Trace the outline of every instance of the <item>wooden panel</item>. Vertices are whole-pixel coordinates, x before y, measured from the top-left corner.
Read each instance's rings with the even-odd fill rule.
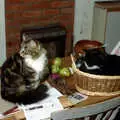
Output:
[[[117,45],[120,40],[120,12],[108,12],[107,20],[106,29],[105,40],[106,46],[107,44],[106,50],[108,53],[112,53],[111,52],[116,45]]]
[[[108,11],[112,11],[117,10],[115,11],[120,10],[120,1],[115,1],[117,2],[113,1],[112,2],[108,1],[110,2],[96,2],[95,6],[103,9],[107,9]]]
[[[93,25],[92,36],[92,40],[97,40],[103,43],[104,43],[105,37],[105,33],[106,19],[107,13],[105,9],[100,9],[102,8],[95,7],[94,10]]]

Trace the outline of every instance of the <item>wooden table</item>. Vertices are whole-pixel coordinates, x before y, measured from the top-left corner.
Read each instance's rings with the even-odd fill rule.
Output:
[[[80,102],[79,104],[73,105],[72,105],[66,101],[67,95],[72,93],[76,91],[75,87],[74,74],[68,78],[64,78],[64,80],[62,81],[57,82],[50,79],[48,79],[48,82],[53,86],[58,89],[58,90],[64,94],[64,96],[59,99],[64,107],[65,108],[69,106],[69,109],[58,112],[56,112],[51,115],[53,119],[54,120],[62,120],[61,117],[68,119],[70,119],[71,115],[72,115],[73,118],[79,117],[83,117],[88,114],[85,113],[89,113],[88,115],[92,115],[94,113],[99,114],[97,113],[108,111],[108,110],[116,108],[118,106],[120,106],[120,95],[112,96],[88,96],[88,98],[84,101]],[[10,120],[14,118],[14,120],[21,120],[25,119],[23,111],[19,111],[17,112],[11,116],[10,116],[3,120]],[[71,66],[71,62],[70,57],[67,57],[63,58],[63,63],[62,63],[64,67]],[[90,113],[88,111],[88,110],[93,111]],[[65,86],[63,85],[64,83],[65,85]],[[80,113],[82,114],[79,114]]]

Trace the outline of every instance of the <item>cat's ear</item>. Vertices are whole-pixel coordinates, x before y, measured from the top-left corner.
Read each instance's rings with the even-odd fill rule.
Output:
[[[25,41],[31,40],[32,38],[28,36],[28,35],[24,33],[22,36],[22,40]]]
[[[30,43],[31,48],[32,47],[36,47],[37,45],[36,41],[35,40],[31,40]]]
[[[23,34],[22,37],[22,41],[25,41],[25,35],[27,34]]]
[[[26,41],[27,34],[26,36],[25,32],[22,36],[22,40],[25,41]]]

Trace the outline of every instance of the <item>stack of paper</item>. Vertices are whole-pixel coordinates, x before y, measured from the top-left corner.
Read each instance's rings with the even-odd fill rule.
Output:
[[[63,108],[63,107],[60,102],[59,103],[58,97],[62,96],[62,95],[59,91],[52,87],[52,88],[49,89],[47,93],[49,96],[45,99],[39,102],[29,105],[21,105],[20,108],[22,108],[25,114],[26,119],[29,120],[41,120],[50,118],[52,112],[59,111],[57,110],[62,110]]]

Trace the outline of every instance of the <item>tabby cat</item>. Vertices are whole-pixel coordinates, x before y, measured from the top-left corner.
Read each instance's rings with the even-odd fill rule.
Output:
[[[35,40],[32,39],[25,34],[23,36],[23,42],[22,40],[20,51],[16,53],[12,56],[6,60],[2,66],[1,73],[1,94],[2,98],[12,102],[19,103],[27,104],[30,103],[35,102],[46,97],[47,93],[46,95],[47,88],[46,85],[42,84],[49,74],[48,63],[47,52],[39,41]]]

